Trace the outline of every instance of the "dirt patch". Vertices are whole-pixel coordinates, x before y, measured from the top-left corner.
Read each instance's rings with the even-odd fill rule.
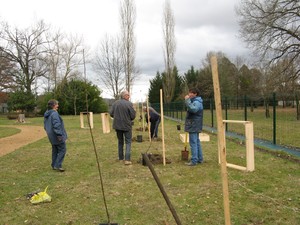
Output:
[[[1,144],[0,153],[0,157],[9,153],[25,145],[29,144],[38,140],[45,137],[46,136],[46,132],[45,132],[43,127],[41,126],[28,126],[25,125],[21,126],[0,126],[3,127],[13,127],[21,130],[21,132],[17,134],[7,137],[1,138],[0,140]]]

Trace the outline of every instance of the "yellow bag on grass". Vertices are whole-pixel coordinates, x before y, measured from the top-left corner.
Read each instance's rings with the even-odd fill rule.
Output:
[[[50,195],[46,193],[48,186],[47,186],[43,192],[39,192],[35,194],[30,198],[30,202],[33,204],[35,204],[45,202],[51,202],[51,197]]]

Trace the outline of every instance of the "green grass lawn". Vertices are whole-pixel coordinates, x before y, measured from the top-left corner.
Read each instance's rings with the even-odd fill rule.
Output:
[[[23,147],[14,152],[0,158],[1,175],[0,184],[0,224],[30,224],[34,225],[57,224],[92,224],[107,223],[107,217],[104,206],[94,150],[89,129],[80,129],[80,123],[79,116],[63,116],[69,137],[64,165],[66,172],[62,173],[51,170],[51,147],[46,137],[41,140]],[[93,134],[102,172],[106,200],[111,221],[124,225],[153,225],[176,224],[168,207],[148,168],[138,163],[142,153],[148,152],[162,154],[162,141],[148,142],[148,133],[136,130],[141,126],[136,120],[132,137],[143,134],[143,142],[132,142],[132,157],[133,165],[127,166],[117,161],[117,139],[113,130],[108,134],[102,134],[101,115],[94,115],[94,125]],[[255,155],[255,172],[244,172],[228,168],[229,192],[230,203],[231,223],[238,225],[245,224],[249,225],[260,224],[269,225],[280,224],[297,225],[300,220],[300,197],[299,193],[300,181],[300,164],[280,157],[256,150]],[[210,134],[210,142],[202,142],[205,163],[194,167],[187,167],[181,159],[181,152],[184,148],[184,144],[180,141],[179,132],[176,128],[176,122],[165,120],[165,141],[166,157],[173,163],[165,165],[154,165],[155,170],[183,225],[184,224],[224,224],[221,171],[218,163],[217,148],[217,136]],[[245,166],[245,146],[227,140],[227,162]],[[52,203],[33,205],[24,197],[28,193],[39,189],[44,190],[46,186],[52,198]],[[43,118],[32,118],[27,121],[27,125],[42,125]],[[11,120],[0,124],[15,124]],[[159,129],[159,136],[163,135]]]
[[[21,130],[16,128],[8,127],[1,127],[0,125],[0,138],[2,138],[10,136],[21,132]]]

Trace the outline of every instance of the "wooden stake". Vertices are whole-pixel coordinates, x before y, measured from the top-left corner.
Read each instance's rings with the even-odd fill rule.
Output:
[[[109,117],[109,113],[101,113],[102,125],[103,133],[110,133],[110,128]]]
[[[150,115],[149,110],[149,106],[148,97],[147,99],[147,103],[146,101],[147,109],[147,118],[148,124],[147,122],[148,130],[149,140],[151,143],[152,140],[150,128],[150,121],[149,117]]]
[[[165,152],[165,148],[164,133],[164,117],[163,104],[163,100],[162,89],[160,89],[160,100],[161,116],[162,132],[162,141],[163,157],[163,164],[166,165]]]
[[[217,58],[216,56],[212,56],[210,60],[211,62],[213,80],[214,90],[214,94],[216,111],[217,119],[218,141],[218,146],[220,154],[221,164],[221,170],[223,189],[223,201],[224,207],[225,225],[231,225],[230,218],[229,195],[228,186],[227,166],[226,157],[226,151],[225,138],[224,125],[222,117],[222,109],[220,93],[219,79],[218,75]]]
[[[143,112],[143,108],[144,106],[142,101],[141,105],[141,109],[142,119],[142,130],[144,133],[145,129],[145,117]]]
[[[135,104],[134,103],[136,113],[136,117],[138,118],[141,118],[140,109],[140,102],[139,102]],[[142,121],[141,119],[140,119],[138,124],[140,129],[141,126],[142,128],[142,123],[141,125]]]

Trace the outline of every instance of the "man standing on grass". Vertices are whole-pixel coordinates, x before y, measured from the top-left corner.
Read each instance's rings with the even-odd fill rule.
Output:
[[[66,143],[67,135],[66,131],[64,127],[64,123],[61,117],[57,111],[59,106],[57,100],[52,99],[48,101],[48,109],[44,114],[44,128],[48,136],[50,142],[52,146],[52,161],[51,165],[54,171],[55,170],[56,170],[60,172],[64,172],[65,171],[62,166],[66,152]]]
[[[124,91],[120,93],[121,99],[120,99],[113,103],[112,107],[110,111],[110,116],[114,119],[113,122],[113,129],[115,129],[117,135],[118,141],[118,154],[119,160],[124,160],[125,165],[131,165],[131,153],[132,131],[132,127],[133,121],[136,117],[136,113],[133,107],[133,105],[129,100],[130,96],[128,91]],[[124,138],[125,140],[126,147],[125,154],[125,158],[124,155]]]
[[[189,141],[192,155],[191,158],[190,162],[187,163],[188,166],[194,166],[198,164],[199,163],[203,163],[203,157],[201,143],[199,138],[199,134],[202,130],[203,118],[203,103],[202,99],[199,95],[199,90],[196,88],[191,88],[189,91],[188,95],[185,96],[185,102],[187,109],[187,111],[185,123],[185,131],[189,133]]]

